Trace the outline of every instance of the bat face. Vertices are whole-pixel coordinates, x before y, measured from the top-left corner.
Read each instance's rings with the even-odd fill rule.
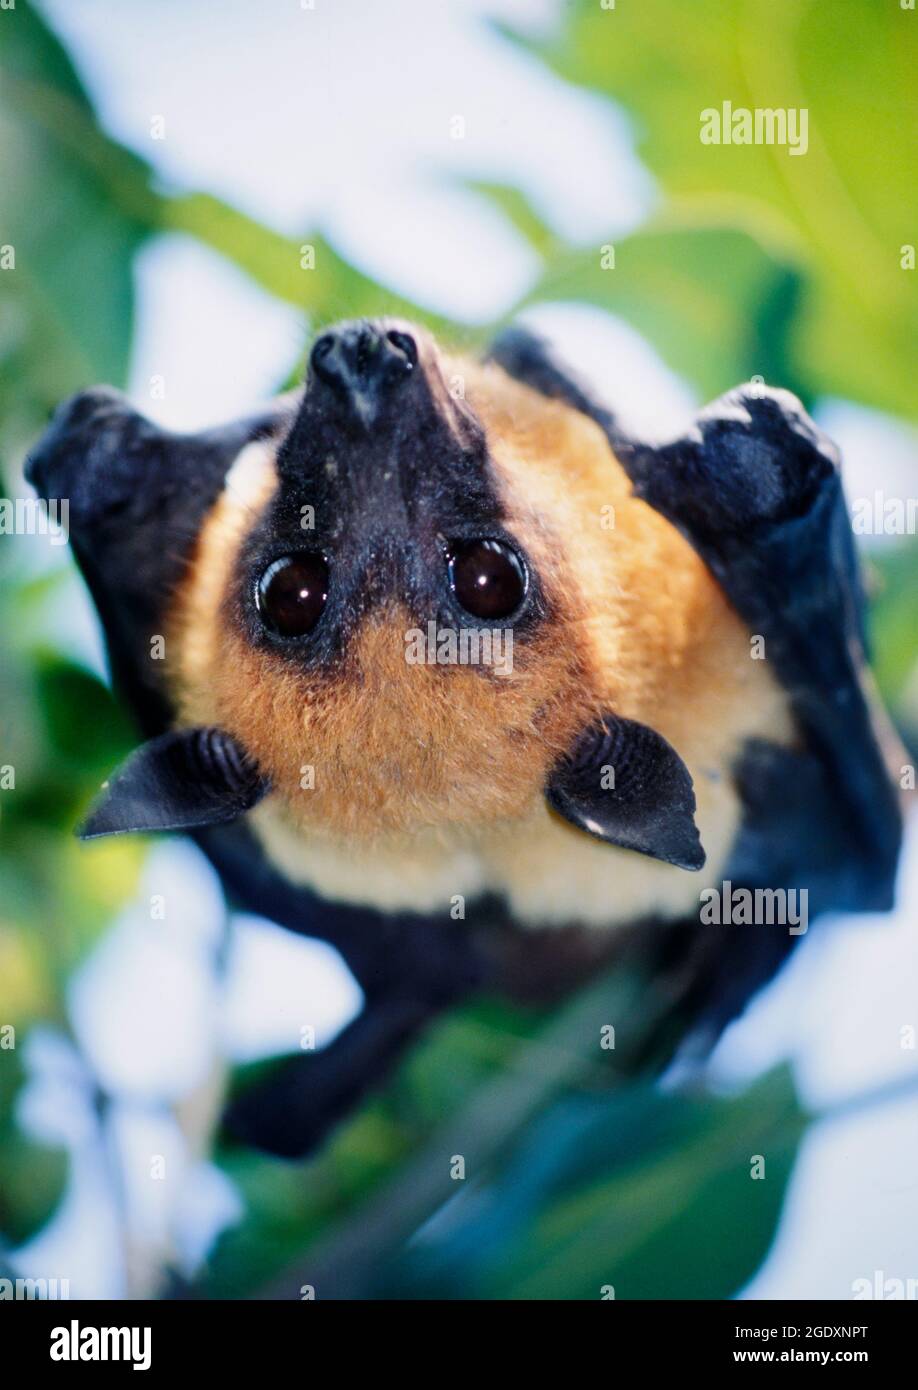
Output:
[[[542,793],[549,768],[571,744],[594,699],[577,626],[580,597],[565,571],[562,541],[516,495],[489,444],[487,427],[469,397],[481,386],[483,403],[494,408],[482,379],[468,382],[466,364],[449,364],[420,330],[389,324],[346,326],[315,344],[307,386],[291,428],[280,445],[253,446],[239,463],[201,533],[195,563],[170,615],[182,717],[228,728],[252,754],[299,824],[350,837],[524,816]]]

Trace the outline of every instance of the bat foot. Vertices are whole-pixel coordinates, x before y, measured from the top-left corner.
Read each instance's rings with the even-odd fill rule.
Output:
[[[700,413],[688,434],[661,449],[632,446],[623,460],[634,482],[636,493],[697,540],[715,543],[727,537],[741,537],[807,516],[827,489],[840,489],[837,449],[816,427],[797,398],[789,392],[751,384],[725,394]]]
[[[367,1006],[324,1050],[286,1058],[269,1078],[241,1092],[230,1102],[224,1117],[224,1129],[233,1139],[285,1159],[303,1158],[313,1152],[356,1106],[372,1087],[382,1082],[423,1026],[439,1011],[434,1006],[418,1001],[389,997]]]
[[[122,393],[110,387],[100,386],[83,391],[64,402],[55,413],[45,433],[30,454],[25,467],[26,479],[45,500],[68,498],[72,519],[90,520],[110,506],[116,494],[121,502],[128,500],[130,490],[122,459],[129,434],[140,419]],[[124,479],[124,486],[119,488],[119,479]]]

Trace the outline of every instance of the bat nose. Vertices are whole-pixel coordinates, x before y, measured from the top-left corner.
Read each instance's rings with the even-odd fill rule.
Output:
[[[315,377],[333,390],[349,412],[367,424],[373,421],[386,401],[415,370],[418,360],[417,344],[412,335],[399,329],[389,329],[367,322],[341,325],[321,335],[314,345],[310,357],[310,365]]]

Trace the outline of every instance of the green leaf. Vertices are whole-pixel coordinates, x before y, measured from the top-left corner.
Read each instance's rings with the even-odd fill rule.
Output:
[[[556,37],[530,48],[567,80],[596,90],[622,104],[634,119],[638,153],[661,183],[670,213],[703,224],[751,228],[783,247],[782,257],[802,273],[800,307],[789,343],[787,366],[775,378],[805,380],[809,392],[848,396],[908,416],[916,412],[914,384],[918,370],[918,290],[915,272],[900,269],[900,247],[915,241],[918,189],[914,176],[918,127],[918,35],[912,14],[896,5],[853,0],[828,5],[789,0],[765,9],[755,0],[657,0],[652,6],[625,0],[610,10],[591,0],[574,0]],[[777,144],[711,145],[700,142],[701,112],[726,102],[751,109],[805,108],[808,113],[808,150],[797,157]],[[719,293],[743,292],[745,269],[725,261],[720,268]],[[706,274],[700,265],[690,272],[696,281]],[[668,271],[661,257],[658,274]]]
[[[450,322],[378,284],[341,257],[324,237],[315,232],[294,240],[277,233],[209,194],[196,193],[160,199],[158,215],[162,228],[188,233],[228,258],[268,292],[310,314],[315,324],[347,316],[402,315],[427,324],[434,333],[448,327]]]
[[[535,251],[548,259],[564,249],[563,244],[541,217],[521,190],[492,182],[469,180],[464,186],[498,208]]]
[[[772,1240],[804,1123],[788,1072],[781,1069],[733,1100],[675,1094],[638,1084],[612,1096],[579,1097],[547,1112],[522,1138],[510,1160],[466,1204],[467,1218],[454,1214],[441,1240],[434,1233],[410,1247],[376,1291],[400,1297],[485,1297],[493,1299],[600,1299],[603,1286],[613,1285],[616,1298],[729,1298],[757,1270]],[[752,1177],[755,1156],[764,1160],[764,1178]]]
[[[521,307],[545,301],[580,301],[622,316],[652,342],[670,367],[693,382],[707,400],[756,374],[808,396],[808,379],[788,375],[786,343],[801,292],[801,277],[793,264],[779,261],[758,239],[741,230],[681,225],[662,219],[614,245],[614,268],[602,248],[556,254]]]
[[[879,575],[878,591],[872,599],[870,607],[870,626],[873,650],[873,667],[882,696],[896,718],[912,750],[918,750],[918,659],[915,642],[915,597],[918,592],[918,544],[911,540],[887,549],[882,547],[871,554],[870,568]]]
[[[146,230],[139,217],[110,196],[114,165],[129,172],[139,188],[147,179],[144,165],[106,139],[96,124],[85,94],[62,46],[27,2],[3,14],[0,42],[0,245],[11,248],[16,262],[0,272],[0,418],[8,435],[15,424],[17,437],[31,434],[64,395],[97,381],[123,382],[130,343],[133,305],[132,258]]]

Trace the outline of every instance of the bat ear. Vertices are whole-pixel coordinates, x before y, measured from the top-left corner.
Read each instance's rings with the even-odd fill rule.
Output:
[[[133,752],[109,780],[78,833],[81,840],[139,831],[155,832],[192,829],[229,822],[250,809],[267,793],[268,786],[234,737],[214,726],[172,731],[147,742]]]
[[[696,804],[691,776],[681,758],[663,737],[644,724],[608,715],[582,733],[570,754],[557,765],[550,778],[545,794],[551,807],[571,823],[606,842],[642,853],[687,870],[699,870],[706,860],[694,818]]]

